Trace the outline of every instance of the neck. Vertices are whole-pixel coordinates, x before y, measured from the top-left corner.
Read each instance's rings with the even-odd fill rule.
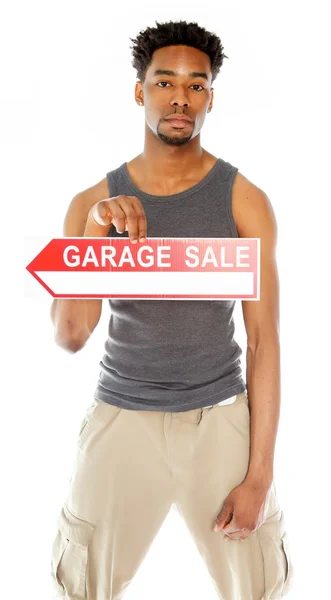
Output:
[[[160,140],[153,134],[149,131],[145,131],[144,151],[137,157],[147,179],[157,181],[161,178],[167,177],[168,182],[172,180],[177,181],[184,177],[189,173],[194,173],[196,169],[201,169],[205,158],[208,153],[200,146],[200,133],[183,146],[172,146],[165,143]]]

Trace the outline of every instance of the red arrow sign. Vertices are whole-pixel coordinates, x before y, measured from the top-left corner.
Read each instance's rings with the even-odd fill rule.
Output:
[[[116,298],[147,299],[228,299],[237,298],[259,300],[259,238],[148,238],[144,244],[134,244],[127,238],[96,238],[76,237],[52,239],[26,268],[54,298]]]

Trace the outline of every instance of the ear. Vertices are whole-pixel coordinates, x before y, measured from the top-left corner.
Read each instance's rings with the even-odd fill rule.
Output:
[[[138,80],[135,85],[135,101],[136,101],[138,105],[143,105],[144,101],[143,100],[143,94],[142,83]]]
[[[208,111],[206,112],[210,112],[212,109],[214,97],[214,88],[211,88],[211,96],[208,108]]]

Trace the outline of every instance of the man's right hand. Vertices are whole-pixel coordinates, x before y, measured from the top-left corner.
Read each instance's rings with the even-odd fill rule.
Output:
[[[140,242],[145,242],[147,234],[147,221],[144,209],[139,199],[135,196],[120,195],[99,201],[91,207],[90,214],[94,222],[102,227],[114,225],[118,233],[123,233],[126,229],[132,243],[137,243],[138,238]]]

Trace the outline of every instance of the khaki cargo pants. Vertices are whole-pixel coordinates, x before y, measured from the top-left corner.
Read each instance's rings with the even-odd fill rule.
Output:
[[[292,585],[293,570],[283,512],[278,502],[274,482],[268,495],[266,520],[242,542],[238,540],[224,541],[224,533],[213,531],[213,524],[226,496],[244,479],[248,469],[250,413],[246,391],[237,395],[234,403],[179,412],[141,411],[122,409],[95,399],[87,410],[81,425],[73,471],[66,500],[60,511],[51,551],[51,574],[55,598],[70,600],[119,600],[125,597],[125,592],[143,560],[172,505],[182,516],[208,570],[218,596],[221,600],[278,600],[287,594]]]

